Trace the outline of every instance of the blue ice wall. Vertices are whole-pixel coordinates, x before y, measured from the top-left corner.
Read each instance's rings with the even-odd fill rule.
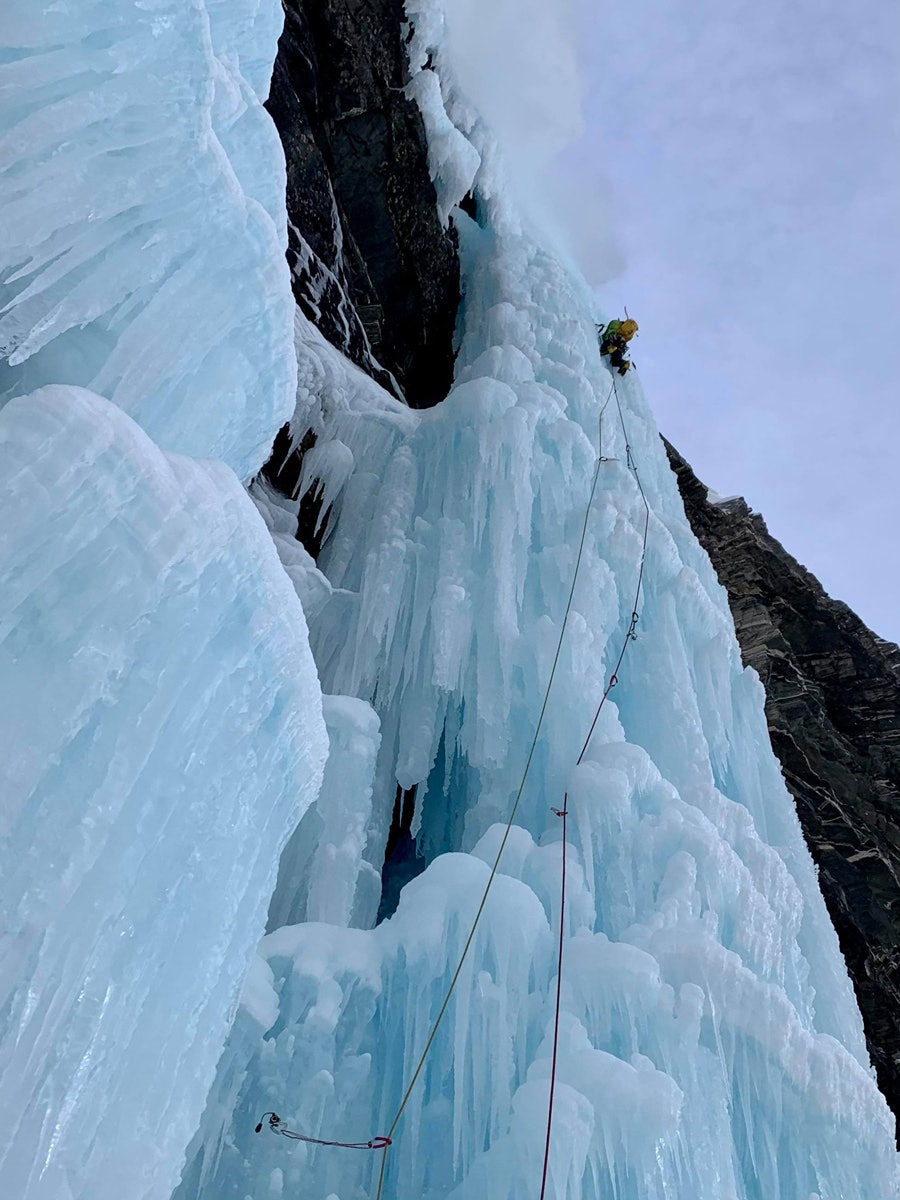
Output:
[[[199,1115],[264,916],[283,839],[318,793],[326,745],[315,669],[308,649],[304,616],[265,529],[233,474],[225,466],[163,454],[120,408],[75,388],[51,387],[9,403],[0,414],[0,486],[7,501],[0,550],[4,566],[0,714],[3,735],[2,898],[4,925],[0,1004],[0,1172],[6,1196],[36,1198],[168,1197]]]
[[[54,4],[11,0],[0,19],[0,435],[0,775],[0,1195],[23,1200],[167,1200],[180,1175],[265,917],[281,847],[317,794],[327,748],[319,686],[301,606],[263,521],[239,481],[259,467],[294,400],[293,307],[285,261],[284,166],[276,135],[262,107],[282,18],[276,0]]]

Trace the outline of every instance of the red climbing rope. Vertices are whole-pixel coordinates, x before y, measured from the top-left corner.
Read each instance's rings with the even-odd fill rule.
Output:
[[[649,528],[650,508],[640,480],[629,442],[622,409],[614,377],[613,385],[620,422],[625,443],[627,468],[633,473],[645,511],[638,575],[630,622],[615,665],[595,711],[588,734],[576,761],[576,766],[581,766],[596,727],[601,712],[610,693],[618,682],[618,677],[628,646],[637,638],[636,629],[639,618],[638,608],[641,596]],[[562,818],[562,843],[561,888],[558,952],[558,968],[556,988],[549,1098],[540,1196],[540,1200],[545,1200],[551,1138],[557,1069],[563,957],[565,932],[566,868],[566,845],[568,792],[565,792],[562,809],[553,809],[554,814]],[[601,462],[602,458],[602,426],[601,422]]]
[[[567,830],[567,793],[562,809],[552,809],[553,813],[562,819],[561,893],[559,923],[558,965],[550,1085],[546,1134],[540,1196],[544,1200],[547,1179],[557,1067],[562,975],[564,944],[566,884]]]
[[[291,1130],[283,1125],[280,1117],[274,1112],[265,1112],[254,1129],[257,1134],[261,1131],[265,1117],[269,1118],[269,1127],[272,1132],[289,1139],[323,1146],[352,1149],[367,1150],[385,1149],[392,1144],[390,1137],[379,1136],[365,1142],[347,1142],[319,1139]]]

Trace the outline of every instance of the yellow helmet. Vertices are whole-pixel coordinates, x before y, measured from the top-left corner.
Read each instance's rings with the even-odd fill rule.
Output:
[[[626,341],[630,340],[638,330],[638,323],[633,319],[629,318],[622,322],[619,331]]]

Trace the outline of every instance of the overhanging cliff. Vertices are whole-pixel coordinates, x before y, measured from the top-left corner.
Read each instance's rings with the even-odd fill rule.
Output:
[[[409,81],[402,0],[372,0],[364,5],[349,0],[285,0],[285,26],[279,44],[267,106],[282,139],[286,154],[290,260],[295,297],[302,310],[335,346],[416,409],[439,403],[449,389],[453,370],[453,338],[459,295],[459,268],[454,230],[441,225],[428,165],[425,131],[419,110],[403,89]]]

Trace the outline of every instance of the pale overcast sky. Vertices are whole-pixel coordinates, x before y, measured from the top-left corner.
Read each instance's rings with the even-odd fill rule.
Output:
[[[458,38],[457,63],[467,63],[465,85],[495,127],[511,159],[527,165],[540,128],[541,158],[532,191],[554,179],[558,191],[543,198],[565,232],[571,250],[610,313],[626,305],[642,326],[633,354],[660,426],[714,490],[744,495],[789,550],[882,636],[900,640],[898,525],[900,518],[900,395],[900,2],[877,0],[865,7],[828,0],[637,0],[625,7],[585,0],[450,0],[447,13]],[[546,171],[546,145],[564,148]]]

